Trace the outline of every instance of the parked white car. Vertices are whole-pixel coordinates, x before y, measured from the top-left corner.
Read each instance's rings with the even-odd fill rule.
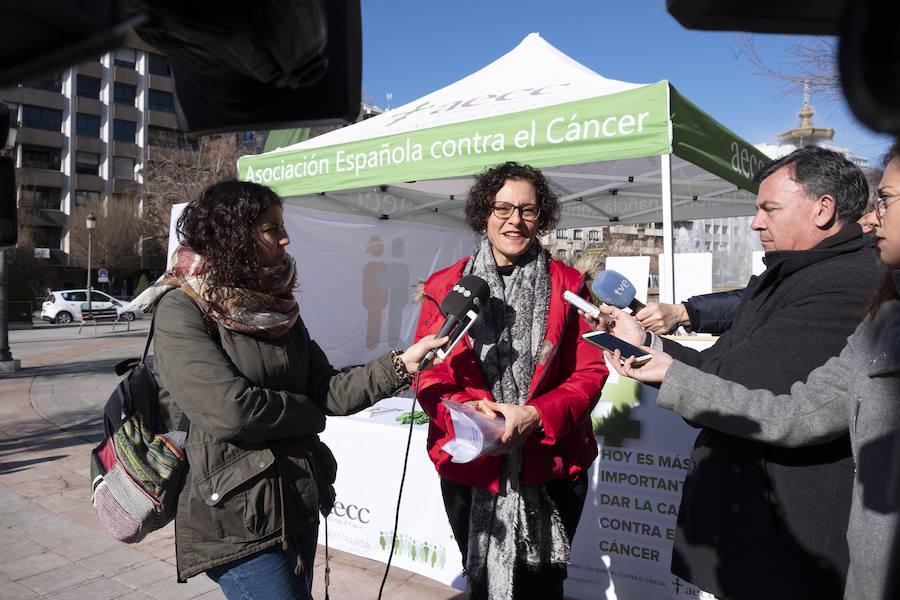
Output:
[[[81,308],[87,309],[87,289],[76,289],[74,290],[51,291],[49,298],[42,303],[41,319],[55,323],[68,323],[82,319]],[[127,302],[115,298],[101,291],[92,290],[91,297],[91,311],[115,309],[119,319],[128,321],[138,318],[142,318],[141,310],[122,312]]]

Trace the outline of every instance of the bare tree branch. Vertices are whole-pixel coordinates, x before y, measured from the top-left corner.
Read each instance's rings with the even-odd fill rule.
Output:
[[[110,199],[105,202],[94,202],[75,207],[70,216],[70,258],[72,266],[87,267],[88,239],[85,217],[90,213],[94,213],[97,223],[90,236],[91,256],[91,267],[94,272],[101,267],[108,269],[110,273],[110,283],[115,284],[118,273],[132,271],[140,267],[140,257],[137,246],[140,227],[137,218],[137,208],[132,199]]]
[[[165,256],[169,231],[169,218],[172,204],[189,202],[197,198],[202,190],[215,182],[237,178],[237,159],[257,143],[255,139],[243,142],[235,135],[212,135],[193,140],[173,137],[164,144],[149,146],[144,172],[143,197],[143,212],[140,219],[141,228],[140,237],[149,239],[144,249]]]
[[[837,40],[829,37],[798,36],[786,52],[786,61],[776,63],[761,57],[756,46],[756,36],[752,34],[734,36],[740,53],[750,65],[749,73],[768,78],[773,85],[785,95],[795,95],[802,92],[807,84],[819,103],[825,105],[843,102],[837,62]]]

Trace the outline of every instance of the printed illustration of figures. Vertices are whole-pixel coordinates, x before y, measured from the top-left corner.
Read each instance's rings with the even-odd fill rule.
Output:
[[[446,546],[417,540],[404,534],[399,534],[394,541],[394,555],[404,555],[413,561],[423,563],[427,566],[443,569],[446,564]],[[381,531],[379,537],[379,544],[383,550],[388,546],[393,534],[389,532]]]
[[[404,243],[402,238],[396,237],[391,244],[391,253],[394,261],[387,265],[387,274],[389,293],[387,336],[388,345],[393,346],[399,345],[402,322],[402,314],[410,299],[410,281],[409,268],[403,260],[404,250]]]
[[[402,324],[402,313],[410,299],[410,282],[409,267],[402,261],[405,249],[403,239],[398,237],[391,242],[391,254],[394,260],[389,265],[380,260],[372,260],[365,265],[363,271],[362,301],[367,313],[366,347],[373,350],[383,341],[390,345],[398,345]],[[367,244],[366,253],[377,259],[383,255],[384,243],[379,236],[372,236]],[[385,308],[388,309],[386,334],[382,340],[382,324]]]
[[[380,261],[371,261],[364,266],[363,273],[362,301],[367,314],[366,348],[371,349],[376,348],[380,341],[383,309],[387,306],[389,295],[387,280],[387,268],[385,263]],[[384,244],[378,236],[372,236],[367,244],[366,253],[377,258],[381,256],[384,250]]]

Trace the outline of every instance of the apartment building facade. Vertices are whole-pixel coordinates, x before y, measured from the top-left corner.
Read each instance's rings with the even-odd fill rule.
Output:
[[[20,241],[24,238],[34,245],[35,256],[54,270],[70,266],[70,218],[77,206],[111,200],[127,200],[139,203],[143,167],[148,147],[170,142],[177,131],[170,61],[132,35],[126,45],[97,58],[13,87],[0,89],[0,97],[11,109],[11,129],[15,130],[14,143],[10,151],[15,160]],[[139,240],[135,240],[136,252],[140,252]]]
[[[655,255],[662,250],[662,223],[648,223],[648,224],[558,229],[543,236],[540,241],[544,247],[550,250],[554,258],[571,263],[586,255],[604,256],[609,254],[610,250],[626,252],[626,255]]]

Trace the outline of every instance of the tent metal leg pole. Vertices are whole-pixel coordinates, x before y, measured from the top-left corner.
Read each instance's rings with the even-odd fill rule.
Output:
[[[660,156],[661,176],[661,203],[663,219],[663,252],[664,260],[660,260],[659,267],[660,282],[659,299],[660,303],[674,303],[675,295],[674,285],[673,210],[671,155],[667,153]]]

